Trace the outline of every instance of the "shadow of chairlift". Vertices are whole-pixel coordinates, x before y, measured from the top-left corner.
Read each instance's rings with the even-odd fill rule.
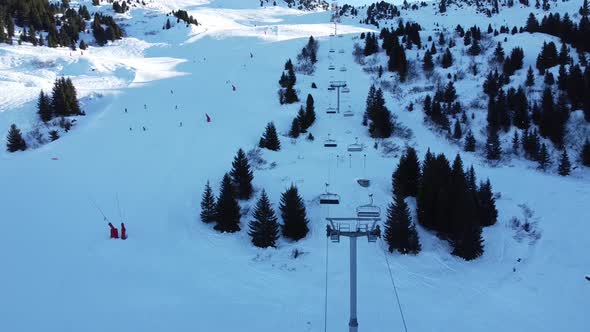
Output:
[[[330,193],[328,190],[329,184],[325,183],[326,188],[326,192],[325,193],[320,195],[320,204],[323,205],[338,205],[340,202],[340,197],[339,195],[334,193]]]
[[[369,194],[370,202],[369,204],[362,205],[356,208],[357,216],[359,218],[379,218],[381,215],[381,211],[380,207],[374,205],[373,202],[373,194]]]
[[[350,117],[354,116],[354,112],[351,110],[351,106],[349,104],[347,110],[343,112],[343,116],[346,117]]]

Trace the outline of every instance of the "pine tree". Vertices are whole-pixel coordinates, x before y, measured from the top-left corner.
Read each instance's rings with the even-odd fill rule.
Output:
[[[533,71],[531,66],[529,66],[527,73],[525,84],[527,87],[531,87],[534,86],[535,82],[534,72]]]
[[[517,155],[518,155],[519,150],[520,140],[517,129],[516,131],[515,129],[514,134],[512,141],[512,152]]]
[[[457,119],[454,126],[453,137],[453,138],[458,140],[462,138],[462,134],[461,125],[458,119]]]
[[[434,65],[432,55],[430,51],[428,49],[425,53],[423,60],[423,64],[422,67],[425,72],[429,72],[433,70],[434,69]]]
[[[41,90],[38,100],[37,107],[38,111],[37,112],[43,122],[47,122],[51,120],[53,116],[53,110],[51,106],[51,101],[49,97],[42,91]]]
[[[388,244],[391,254],[395,249],[402,254],[417,254],[421,249],[417,232],[411,221],[410,211],[407,204],[401,195],[396,195],[394,201],[389,205],[388,212],[388,217],[385,226],[385,239]]]
[[[307,129],[312,126],[316,119],[315,109],[313,96],[310,94],[308,94],[306,102],[305,117],[305,129]]]
[[[489,130],[488,133],[486,145],[486,158],[489,160],[499,160],[501,157],[502,151],[501,146],[497,132],[494,130]]]
[[[449,48],[448,47],[443,55],[441,62],[441,66],[444,68],[448,68],[452,66],[453,62],[453,58]]]
[[[299,123],[299,128],[300,132],[306,132],[307,127],[306,126],[307,122],[305,110],[304,110],[303,106],[300,106],[296,119]]]
[[[411,147],[408,147],[404,155],[400,159],[400,161],[396,170],[392,176],[392,186],[394,195],[399,195],[405,198],[409,196],[416,197],[418,192],[418,187],[420,180],[420,167],[418,158],[415,149]]]
[[[216,220],[217,214],[215,198],[209,182],[207,181],[202,197],[201,203],[201,207],[200,218],[202,222],[207,223],[215,222]]]
[[[282,232],[285,237],[296,241],[305,237],[309,231],[305,206],[303,200],[299,195],[298,190],[293,184],[282,194],[279,207],[283,221]]]
[[[291,128],[289,132],[289,136],[293,138],[298,138],[301,132],[300,124],[300,120],[298,118],[294,118],[292,122]]]
[[[549,153],[545,144],[544,143],[542,144],[538,154],[538,168],[545,171],[550,164],[551,163]]]
[[[570,174],[571,168],[571,164],[568,156],[567,151],[564,147],[563,151],[558,168],[558,174],[562,176],[566,176]]]
[[[496,208],[494,195],[493,194],[489,178],[485,183],[483,182],[481,183],[477,192],[478,207],[479,215],[479,219],[482,226],[489,226],[493,225],[497,222],[498,212]]]
[[[471,130],[470,129],[467,133],[465,138],[464,151],[469,152],[474,152],[476,148],[476,141],[474,136]]]
[[[7,138],[7,151],[10,152],[15,152],[20,150],[23,151],[27,149],[27,146],[25,141],[22,136],[20,129],[17,128],[15,124],[11,124],[9,132]]]
[[[498,63],[502,63],[504,60],[505,54],[500,41],[499,43],[498,41],[497,46],[494,51],[494,60]]]
[[[280,142],[273,122],[269,122],[266,127],[265,132],[260,140],[259,147],[264,148],[275,151],[279,151],[280,149]]]
[[[230,173],[235,190],[238,199],[245,200],[249,199],[253,192],[252,182],[253,178],[253,174],[244,151],[240,148],[237,153],[232,164],[232,169]]]
[[[60,138],[59,134],[57,130],[51,130],[50,132],[49,130],[50,139],[51,141],[55,141]]]
[[[479,41],[476,39],[474,39],[469,49],[468,48],[468,53],[473,56],[476,56],[480,54],[481,52],[481,46],[479,45]]]
[[[216,224],[213,228],[221,232],[228,232],[230,233],[240,231],[240,207],[237,200],[230,175],[226,173],[223,178],[219,195],[216,206]]]
[[[580,153],[580,158],[582,162],[582,164],[588,167],[590,167],[590,142],[588,138],[587,138],[584,144]]]
[[[249,227],[250,229],[248,233],[252,238],[252,242],[255,246],[263,248],[276,246],[276,242],[279,237],[279,225],[277,221],[277,218],[265,191],[263,190],[255,208],[254,215],[253,213],[254,219],[250,222]]]

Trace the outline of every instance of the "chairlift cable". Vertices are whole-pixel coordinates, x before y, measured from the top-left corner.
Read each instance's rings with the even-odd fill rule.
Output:
[[[389,262],[385,248],[383,248],[384,257],[387,264],[388,269],[391,282],[392,282],[393,288],[400,314],[403,324],[405,332],[407,332],[408,331],[406,323],[401,304],[398,294],[392,271]]]

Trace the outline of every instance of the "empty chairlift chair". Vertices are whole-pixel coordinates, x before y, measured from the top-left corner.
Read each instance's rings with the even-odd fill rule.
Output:
[[[330,48],[329,53],[333,53],[336,51],[332,48]]]
[[[330,70],[335,70],[335,66],[332,64],[330,64],[328,68]]]
[[[328,137],[329,138],[324,141],[324,147],[337,147],[337,143],[336,140],[331,139],[329,134]]]
[[[371,193],[369,196],[370,200],[369,204],[359,206],[356,210],[358,219],[359,218],[379,218],[381,215],[381,211],[380,207],[373,205],[373,196]]]
[[[341,66],[340,69],[341,72],[346,72],[347,70],[346,66]]]
[[[363,145],[359,143],[358,142],[358,138],[357,136],[355,143],[348,145],[347,151],[352,152],[359,152],[363,151]]]
[[[339,49],[338,53],[342,54],[345,53],[344,49]]]
[[[340,200],[340,196],[339,195],[334,193],[330,193],[328,190],[329,184],[327,183],[325,184],[326,188],[326,192],[325,193],[320,195],[320,204],[325,205],[335,205],[339,204]]]
[[[335,89],[335,87],[331,86],[329,86],[328,89],[328,91],[334,91]]]
[[[343,87],[341,90],[342,93],[350,93],[350,89],[347,87]]]
[[[327,114],[335,114],[337,113],[337,109],[331,106],[327,108],[326,113]]]

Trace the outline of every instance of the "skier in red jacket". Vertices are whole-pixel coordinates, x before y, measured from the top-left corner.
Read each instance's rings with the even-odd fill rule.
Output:
[[[126,240],[127,238],[126,229],[124,223],[121,223],[121,238],[122,240]]]
[[[112,223],[109,222],[108,224],[110,228],[110,238],[113,239],[117,239],[119,238],[118,229],[113,226]]]

